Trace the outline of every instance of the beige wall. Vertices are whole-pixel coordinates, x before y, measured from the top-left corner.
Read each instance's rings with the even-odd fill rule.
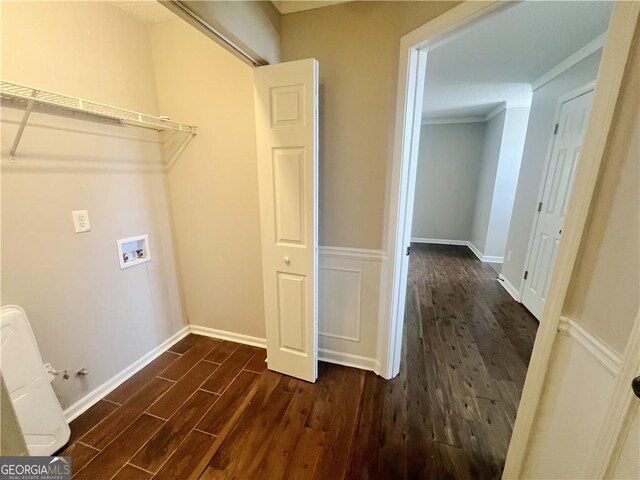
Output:
[[[185,326],[177,284],[166,177],[161,165],[162,151],[157,132],[113,125],[95,119],[36,112],[31,115],[14,163],[7,154],[24,109],[2,104],[2,303],[23,305],[29,317],[44,361],[71,372],[86,366],[89,376],[55,380],[54,387],[65,408],[136,361]],[[157,113],[151,50],[146,26],[108,3],[51,2],[2,2],[2,78],[149,113]],[[120,270],[115,239],[149,233],[153,260],[143,265]],[[70,211],[88,209],[92,232],[75,235]]]
[[[281,21],[281,53],[283,61],[314,57],[320,61],[320,170],[319,186],[320,244],[325,245],[380,249],[383,245],[383,230],[386,186],[391,163],[399,48],[401,36],[455,6],[457,2],[351,2],[308,11],[284,15]]]
[[[151,27],[151,35],[159,103],[162,113],[175,118],[185,119],[198,126],[198,134],[168,173],[177,241],[178,256],[189,323],[264,338],[264,316],[261,263],[261,254],[252,69],[247,65],[180,19]]]

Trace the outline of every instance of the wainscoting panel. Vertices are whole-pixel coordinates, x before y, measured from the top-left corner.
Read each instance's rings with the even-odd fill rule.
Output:
[[[606,419],[607,410],[613,394],[617,373],[620,367],[620,355],[573,320],[562,317],[555,349],[552,359],[545,392],[538,411],[536,435],[529,449],[522,478],[555,478],[559,479],[590,478],[586,469],[590,463],[589,452],[593,452],[601,428]]]
[[[381,251],[361,249],[333,247],[319,247],[319,344],[320,356],[326,360],[370,370],[375,363],[378,321],[379,295],[381,268],[386,256]]]

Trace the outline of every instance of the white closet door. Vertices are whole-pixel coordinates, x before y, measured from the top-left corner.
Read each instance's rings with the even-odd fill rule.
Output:
[[[256,68],[254,73],[259,190],[261,218],[263,273],[268,368],[289,375],[312,382],[317,379],[317,186],[318,164],[318,63],[314,58]]]
[[[543,187],[539,201],[539,209],[523,291],[522,302],[537,318],[541,318],[555,261],[575,172],[581,152],[584,134],[587,127],[593,96],[593,89],[561,104],[560,115],[551,155],[546,170]]]

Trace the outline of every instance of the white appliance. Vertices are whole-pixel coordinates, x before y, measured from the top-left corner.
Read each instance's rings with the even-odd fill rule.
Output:
[[[0,368],[8,390],[30,455],[50,455],[65,445],[69,439],[70,431],[61,407],[52,387],[43,363],[34,334],[24,310],[18,306],[4,306],[0,310],[1,325]]]

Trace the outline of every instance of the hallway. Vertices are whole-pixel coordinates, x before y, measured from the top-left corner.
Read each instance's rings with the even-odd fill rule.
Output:
[[[496,280],[497,274],[490,264],[482,264],[467,247],[457,246],[413,244],[408,284],[407,309],[403,350],[404,356],[399,381],[407,386],[407,425],[408,478],[433,477],[431,466],[437,466],[436,471],[459,478],[498,478],[502,470],[538,324],[535,318],[521,305],[515,302]],[[426,462],[416,463],[417,458],[427,458]]]

